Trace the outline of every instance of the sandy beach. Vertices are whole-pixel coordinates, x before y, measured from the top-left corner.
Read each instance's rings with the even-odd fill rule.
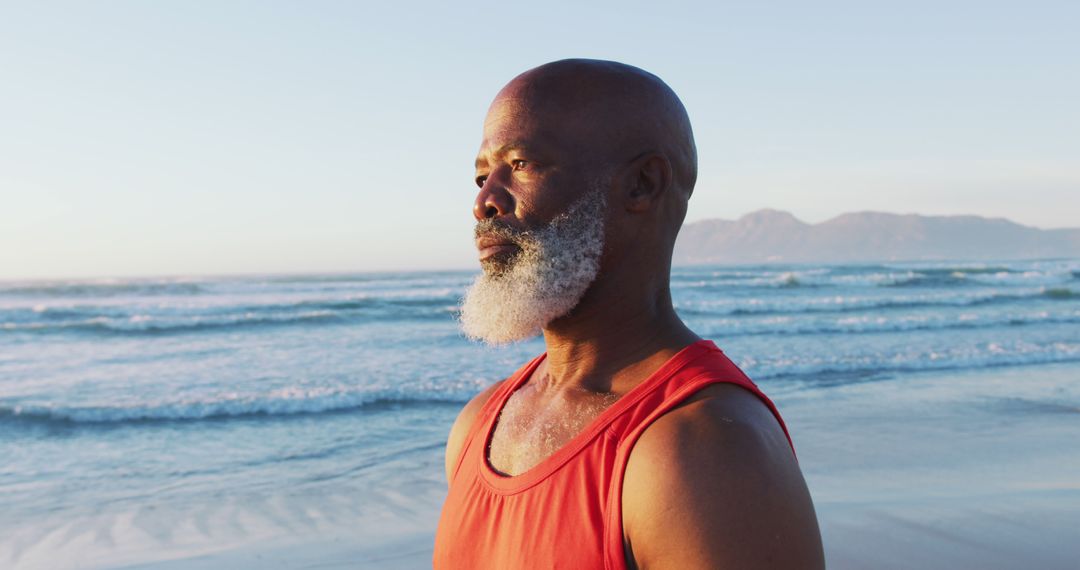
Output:
[[[1074,568],[1080,553],[1080,455],[1080,367],[1068,363],[956,372],[926,372],[814,390],[776,391],[776,399],[791,428],[803,468],[816,503],[830,569]],[[22,528],[2,541],[0,560],[15,560],[18,568],[254,569],[259,568],[422,568],[430,566],[432,536],[442,494],[440,448],[432,448],[384,468],[379,487],[356,488],[347,479],[313,494],[237,497],[220,502],[156,509],[148,507],[124,516],[104,516],[66,522],[46,533]],[[452,421],[454,406],[440,408],[436,422]]]
[[[833,569],[1074,568],[1080,555],[1080,445],[1076,437],[1080,423],[1080,369],[1075,364],[994,369],[953,374],[913,375],[904,379],[853,385],[831,390],[829,404],[816,409],[788,401],[788,419],[799,427],[799,453],[815,502],[826,548],[828,566]]]

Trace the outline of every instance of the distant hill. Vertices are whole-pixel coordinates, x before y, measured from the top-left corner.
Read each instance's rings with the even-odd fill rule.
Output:
[[[684,225],[675,246],[674,264],[789,262],[843,262],[960,259],[1021,259],[1055,257],[1080,257],[1080,228],[1044,230],[1018,224],[1003,218],[985,218],[977,216],[931,216],[869,212],[846,213],[817,224],[808,224],[783,211],[764,209],[747,214],[736,220],[706,220]]]

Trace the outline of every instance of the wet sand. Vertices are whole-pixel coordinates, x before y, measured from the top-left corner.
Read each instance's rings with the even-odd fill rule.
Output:
[[[830,569],[1076,568],[1080,555],[1080,409],[1080,367],[1070,364],[980,370],[955,374],[925,374],[834,389],[827,405],[814,406],[792,399],[787,405],[789,420],[802,429],[796,437],[803,468],[813,493]]]

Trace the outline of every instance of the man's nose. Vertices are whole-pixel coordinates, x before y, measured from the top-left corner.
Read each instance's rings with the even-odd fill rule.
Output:
[[[513,212],[514,207],[512,196],[502,186],[489,177],[483,185],[475,200],[473,209],[474,217],[479,221],[486,219],[498,218]]]

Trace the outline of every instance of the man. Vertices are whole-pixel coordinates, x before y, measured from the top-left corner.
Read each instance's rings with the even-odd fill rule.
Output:
[[[696,151],[687,112],[673,91],[657,77],[634,67],[606,61],[564,60],[526,71],[501,90],[489,109],[476,166],[476,235],[483,271],[466,295],[461,314],[466,335],[498,344],[543,334],[547,351],[467,404],[452,428],[445,456],[450,489],[437,532],[434,559],[436,569],[459,568],[815,569],[824,567],[820,536],[812,503],[781,418],[770,400],[710,341],[702,340],[683,324],[672,307],[669,278],[672,249],[697,177]]]

